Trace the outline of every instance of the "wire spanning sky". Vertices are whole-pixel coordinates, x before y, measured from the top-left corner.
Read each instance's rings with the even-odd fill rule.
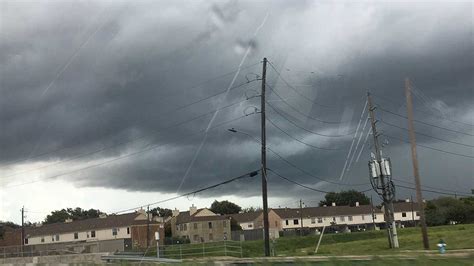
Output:
[[[474,187],[474,106],[473,2],[434,1],[414,3],[391,1],[338,2],[302,1],[35,1],[28,2],[0,1],[0,220],[18,220],[17,210],[23,205],[46,213],[54,209],[78,206],[108,211],[135,206],[173,196],[178,189],[184,193],[247,173],[260,167],[260,149],[257,142],[249,136],[260,137],[259,95],[263,56],[271,62],[267,69],[267,128],[268,144],[278,155],[268,153],[268,167],[298,183],[324,191],[347,189],[363,190],[370,187],[350,185],[368,183],[367,161],[370,155],[371,137],[366,138],[369,127],[362,122],[356,134],[368,90],[373,92],[379,129],[384,135],[384,155],[392,158],[394,178],[412,183],[412,172],[405,119],[404,78],[409,77],[414,85],[416,127],[422,183],[431,187],[467,192]],[[185,208],[192,204],[207,205],[215,199],[230,199],[244,206],[254,205],[260,194],[258,177],[236,182],[163,206]],[[297,197],[317,198],[323,195],[273,176],[269,172],[269,193],[271,205],[276,206]],[[398,198],[409,197],[413,192],[400,186]],[[340,178],[347,157],[350,161],[344,176]],[[32,213],[31,220],[40,220],[45,215]],[[229,132],[230,127],[249,135]],[[427,191],[426,198],[439,196]],[[245,56],[245,61],[238,72],[239,65]],[[199,149],[205,133],[206,141]]]

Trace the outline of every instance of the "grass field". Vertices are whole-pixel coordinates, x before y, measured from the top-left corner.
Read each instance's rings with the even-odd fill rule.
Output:
[[[419,250],[423,249],[421,238],[421,233],[419,228],[403,228],[398,231],[399,237],[400,249],[396,250],[389,249],[386,235],[386,231],[374,231],[358,232],[342,234],[328,234],[324,235],[317,255],[383,255],[396,254],[413,250]],[[446,241],[448,250],[474,248],[474,223],[467,225],[460,225],[431,227],[428,229],[429,235],[430,247],[433,251],[437,250],[436,245],[441,237]],[[314,251],[319,236],[308,236],[304,237],[284,237],[280,238],[274,243],[275,253],[276,256],[295,256],[314,255]],[[243,243],[243,257],[256,257],[263,256],[263,241],[248,241]]]

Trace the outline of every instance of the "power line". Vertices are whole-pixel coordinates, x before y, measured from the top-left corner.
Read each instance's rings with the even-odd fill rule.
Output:
[[[445,117],[436,115],[431,112],[425,111],[419,109],[415,109],[419,112],[430,115],[439,119],[440,119],[456,123],[462,124],[473,127],[474,125],[474,124],[472,124],[455,120]],[[397,106],[397,107],[401,105],[406,107],[406,103],[401,103],[401,104],[397,102],[392,100],[387,97],[372,93],[374,96],[380,99],[384,100],[393,104]]]
[[[94,168],[107,164],[126,158],[138,155],[140,154],[157,148],[174,142],[175,141],[171,141],[163,144],[158,144],[150,146],[148,145],[143,149],[127,154],[123,155],[107,161],[93,165],[88,166],[64,173],[59,174],[43,178],[37,179],[33,181],[17,184],[9,186],[5,186],[4,188],[8,188],[26,185],[39,182],[48,179],[55,178],[68,175],[74,173],[75,173]],[[245,115],[223,122],[209,129],[214,129],[221,126],[241,119],[250,115]],[[205,131],[203,130],[198,131],[200,132],[196,132],[185,137],[197,135]]]
[[[112,213],[116,214],[130,211],[142,208],[148,206],[150,206],[158,204],[177,199],[183,197],[195,194],[211,189],[230,183],[244,178],[253,177],[257,175],[259,171],[262,171],[260,169],[253,171],[227,180],[222,182],[199,189],[186,193],[173,197],[158,201],[150,203],[143,204],[143,205],[132,208],[121,210]]]
[[[427,192],[435,193],[445,195],[454,195],[467,196],[471,196],[473,195],[465,194],[453,193],[449,193],[438,191],[426,189],[421,189],[422,191]],[[395,186],[399,187],[412,190],[416,190],[415,188],[402,185],[397,185]]]
[[[414,132],[418,135],[420,135],[434,139],[450,143],[464,146],[469,147],[474,147],[474,145],[471,145],[458,142],[448,140],[440,138],[427,134],[416,131]],[[403,130],[408,131],[408,129],[403,127],[392,124],[383,120],[379,120],[383,123],[390,126],[398,128]]]
[[[433,127],[453,132],[470,136],[474,136],[473,134],[471,134],[460,131],[434,125],[420,120],[413,119],[413,121],[418,123]],[[406,119],[408,119],[408,117],[391,111],[378,106],[378,110],[379,109],[384,112],[400,117]]]
[[[146,134],[141,136],[123,141],[115,144],[104,147],[85,153],[74,156],[67,159],[63,160],[50,164],[20,172],[18,172],[5,176],[0,177],[2,178],[6,178],[39,170],[58,165],[66,162],[70,162],[82,158],[96,154],[106,150],[134,142],[135,141],[142,139],[148,136],[150,134]],[[181,122],[179,122],[164,128],[152,131],[155,133],[159,133],[188,123],[199,119],[207,116],[215,112],[216,109],[208,112],[186,120]],[[220,108],[219,109],[223,109],[228,108],[246,101],[248,100],[246,99],[239,101]],[[152,141],[146,145],[152,144]]]
[[[432,186],[422,185],[422,187],[429,188],[437,190],[451,192],[459,194],[468,194],[467,192],[463,192],[454,190],[447,189],[435,187]],[[398,182],[407,183],[405,184],[415,185],[414,183],[406,181],[399,179],[391,178],[394,180]]]
[[[299,110],[287,102],[284,98],[280,96],[276,90],[271,86],[267,84],[266,84],[270,89],[282,102],[288,106],[293,110],[299,114],[309,119],[319,122],[329,124],[334,124],[348,123],[350,122],[345,122],[339,121],[341,122],[323,120],[318,118],[307,115],[303,113]]]
[[[416,146],[418,146],[429,149],[441,152],[448,154],[464,157],[469,158],[474,158],[474,156],[472,156],[456,153],[435,148],[417,143]],[[401,142],[410,143],[409,141],[403,140],[403,139],[388,135],[384,133],[383,135],[388,137],[389,138],[401,141]]]
[[[341,150],[338,148],[329,148],[321,147],[310,144],[307,143],[293,136],[284,130],[274,123],[271,119],[267,118],[265,119],[269,122],[276,128],[285,134],[289,137],[300,143],[313,148],[321,150],[329,150],[327,151],[336,150]]]
[[[283,118],[290,123],[294,125],[294,126],[310,133],[313,134],[324,137],[344,137],[350,135],[352,135],[355,131],[350,132],[346,134],[332,135],[324,134],[316,132],[313,131],[298,125],[294,122],[289,119],[280,113],[273,105],[266,101],[266,102],[272,109],[275,112],[281,117]],[[288,116],[290,116],[289,114]]]
[[[287,181],[302,187],[316,192],[329,193],[330,193],[330,191],[326,191],[318,189],[313,188],[300,183],[286,177],[271,169],[267,169],[279,177]],[[369,189],[361,191],[357,191],[361,193],[367,192],[372,190],[372,188]]]
[[[223,94],[227,91],[225,89],[224,91],[220,91],[211,95],[208,95],[204,97],[194,101],[178,107],[177,108],[160,113],[158,116],[163,116],[186,108],[210,99],[219,95]],[[29,160],[35,158],[39,158],[46,155],[64,150],[71,147],[61,147],[61,148],[50,151],[33,156],[29,156],[28,158],[24,159],[16,160],[12,162],[8,164],[13,164]],[[214,80],[218,79],[222,77],[236,72],[237,71],[233,71],[208,80],[196,86],[188,88],[188,90],[202,86],[202,85]],[[230,90],[232,90],[241,87],[258,80],[259,79],[252,79],[254,80],[249,80],[243,83],[242,83],[230,88]],[[260,63],[256,63],[246,67],[243,69],[248,68]]]
[[[304,99],[313,104],[319,105],[319,106],[327,108],[337,108],[333,106],[324,105],[313,100],[309,98],[301,93],[287,82],[280,73],[270,61],[269,63],[273,70],[277,73],[277,77],[281,79],[286,85],[287,87],[291,89],[300,96]]]

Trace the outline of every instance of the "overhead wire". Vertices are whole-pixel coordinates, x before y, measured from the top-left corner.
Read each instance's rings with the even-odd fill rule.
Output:
[[[341,121],[329,121],[318,118],[305,114],[290,104],[282,97],[279,94],[273,87],[268,84],[266,84],[270,89],[283,103],[289,107],[294,111],[303,116],[309,119],[319,122],[327,124],[336,124],[349,123],[346,121],[347,122]]]
[[[35,171],[48,168],[50,167],[59,165],[68,162],[74,161],[78,159],[93,155],[101,152],[107,150],[120,146],[134,142],[149,136],[149,134],[145,134],[134,138],[124,140],[124,141],[100,148],[95,150],[70,157],[66,159],[62,160],[49,164],[34,168],[19,172],[17,172],[7,175],[1,176],[1,178],[6,178]],[[205,113],[189,119],[185,120],[157,130],[152,130],[153,133],[159,133],[188,123],[199,119],[207,116],[215,112],[215,109]],[[225,109],[241,103],[247,101],[247,99],[243,99],[245,100],[238,101],[222,107],[219,109]],[[152,145],[151,141],[148,145]]]
[[[473,196],[468,194],[467,194],[449,193],[440,191],[425,189],[421,189],[421,191],[434,193],[438,194],[447,195],[452,195],[469,196]],[[399,187],[412,190],[416,190],[417,189],[412,187],[401,185],[398,184],[397,187]]]
[[[227,180],[219,183],[215,184],[199,189],[172,197],[162,200],[144,204],[136,207],[126,209],[113,212],[115,214],[117,214],[131,211],[143,208],[149,206],[151,206],[163,203],[187,196],[192,195],[211,189],[230,183],[244,178],[253,177],[257,175],[261,170],[259,169],[254,171],[253,171]]]
[[[18,184],[14,184],[9,186],[4,186],[4,188],[8,188],[21,186],[39,182],[45,180],[69,175],[75,173],[94,168],[107,164],[123,159],[138,155],[143,153],[166,145],[175,142],[171,141],[166,143],[161,143],[153,145],[148,145],[144,148],[137,151],[116,157],[107,161],[92,165],[77,169],[63,173],[58,174],[41,178],[28,182]],[[210,129],[214,129],[221,126],[241,119],[250,116],[248,115],[242,115],[242,116],[220,123]],[[200,134],[204,132],[204,130],[201,130],[185,136],[188,137]]]
[[[418,112],[419,112],[430,115],[436,118],[448,121],[455,123],[463,124],[469,126],[474,127],[474,124],[472,124],[456,120],[455,120],[445,117],[433,114],[432,112],[425,111],[418,109],[415,110]],[[406,103],[403,103],[401,104],[387,97],[372,93],[372,95],[380,99],[384,100],[393,104],[398,107],[399,106],[401,105],[406,107]]]
[[[470,193],[460,191],[447,189],[443,188],[436,187],[425,185],[421,185],[422,188],[428,188],[443,191],[451,192],[455,194],[468,194]],[[391,178],[395,181],[405,183],[411,185],[417,185],[411,182],[395,178]]]
[[[469,158],[474,158],[474,156],[467,155],[453,152],[448,151],[432,147],[417,143],[416,146],[419,146],[424,148],[433,150],[457,156]],[[397,140],[402,142],[409,143],[410,143],[409,141],[396,137],[384,133],[383,135],[388,137],[389,138]]]

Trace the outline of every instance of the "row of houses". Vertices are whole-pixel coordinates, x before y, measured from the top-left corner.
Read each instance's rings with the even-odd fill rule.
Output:
[[[370,227],[384,228],[385,224],[384,210],[370,205],[360,205],[357,203],[353,206],[337,206],[333,203],[331,206],[296,208],[276,208],[270,209],[268,213],[270,234],[270,238],[278,238],[280,232],[285,231],[308,229],[315,231],[320,231],[323,227],[342,228],[346,231],[351,230],[364,230]],[[173,237],[183,238],[192,243],[226,240],[231,238],[235,240],[243,240],[237,235],[232,231],[239,231],[243,234],[246,231],[262,230],[263,226],[263,212],[261,211],[228,215],[221,215],[214,213],[206,208],[201,209],[191,206],[189,211],[180,212],[177,210],[173,210],[173,215],[170,220]],[[419,218],[417,204],[408,201],[403,202],[394,203],[395,219],[399,226],[413,225]],[[238,229],[232,228],[232,224],[238,224]]]
[[[199,209],[192,205],[188,211],[182,211],[174,210],[171,217],[157,217],[150,219],[144,210],[120,215],[102,215],[97,218],[75,221],[67,220],[62,223],[32,226],[26,228],[22,248],[31,252],[52,249],[72,250],[76,252],[108,252],[138,249],[156,245],[154,238],[155,231],[160,234],[160,244],[164,244],[165,224],[168,223],[171,228],[172,237],[185,240],[184,242],[196,243],[229,240],[239,240],[252,239],[249,233],[254,232],[253,239],[262,238],[263,218],[263,211],[226,215],[219,215],[206,208]],[[371,227],[383,227],[385,222],[383,209],[376,208],[369,205],[359,205],[357,202],[355,206],[338,206],[334,204],[330,206],[295,208],[274,208],[269,210],[269,225],[271,238],[278,238],[281,232],[289,232],[293,230],[307,229],[318,231],[325,227],[342,229],[346,231],[361,230]],[[419,220],[417,205],[411,202],[394,203],[395,217],[398,224],[402,226]],[[0,247],[21,246],[21,229],[4,229],[0,238]]]

